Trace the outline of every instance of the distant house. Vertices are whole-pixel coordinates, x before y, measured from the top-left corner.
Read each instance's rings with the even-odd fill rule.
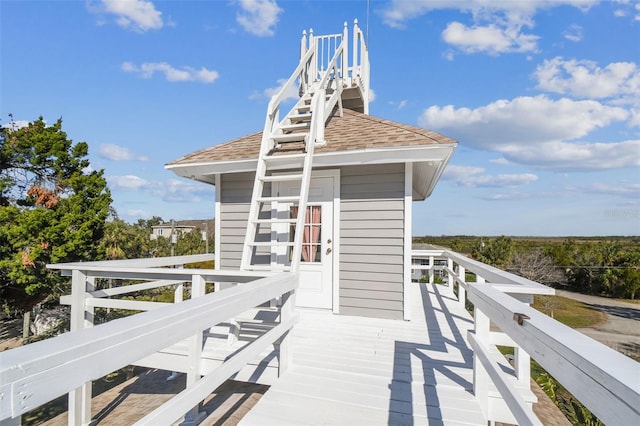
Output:
[[[152,226],[152,232],[150,236],[151,240],[155,240],[159,237],[170,238],[174,233],[178,236],[185,234],[197,229],[207,233],[207,239],[209,239],[215,234],[215,220],[209,219],[199,219],[195,220],[186,220],[180,221],[168,222],[154,226]]]
[[[415,243],[411,245],[414,254],[412,257],[412,281],[421,281],[429,278],[430,275],[444,279],[446,276],[445,266],[446,268],[446,260],[437,258],[429,259],[433,256],[423,256],[417,253],[427,251],[442,251],[443,247],[436,246],[429,244]]]

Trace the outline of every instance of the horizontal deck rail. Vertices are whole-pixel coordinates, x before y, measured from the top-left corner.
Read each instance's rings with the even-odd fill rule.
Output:
[[[193,257],[177,258],[151,261],[153,268],[143,268],[149,258],[132,261],[97,262],[51,265],[51,268],[71,272],[73,295],[62,299],[72,302],[72,331],[53,338],[0,353],[0,421],[15,418],[67,392],[70,396],[69,424],[88,424],[91,418],[90,399],[90,382],[186,339],[191,339],[186,390],[167,403],[173,409],[170,417],[164,410],[161,418],[155,417],[140,424],[172,424],[200,402],[203,392],[209,394],[224,381],[237,372],[258,353],[274,343],[280,346],[280,371],[287,366],[286,335],[295,322],[292,306],[292,296],[297,284],[297,276],[291,273],[263,274],[224,271],[163,268],[191,262]],[[89,320],[95,306],[110,306],[109,300],[100,297],[124,293],[122,291],[103,294],[93,289],[93,278],[113,275],[136,279],[154,279],[160,274],[166,279],[159,284],[180,285],[174,278],[183,279],[187,277],[191,287],[192,299],[173,304],[132,305],[132,309],[148,308],[152,310],[116,320],[93,327]],[[207,376],[201,377],[199,370],[203,331],[253,308],[277,298],[281,299],[280,320],[270,332],[240,350]],[[242,283],[234,287],[205,295],[205,282]],[[119,288],[131,287],[134,292],[143,288],[138,284]],[[187,415],[198,416],[196,411]]]
[[[190,351],[186,357],[187,389],[141,420],[139,424],[169,424],[186,414],[186,419],[198,417],[196,404],[268,346],[275,345],[279,348],[279,371],[283,372],[288,363],[287,335],[294,323],[293,296],[298,277],[291,273],[279,273],[184,269],[182,265],[210,259],[213,255],[49,265],[72,278],[72,294],[61,299],[72,306],[71,322],[72,332],[47,340],[0,353],[0,424],[69,391],[69,424],[83,424],[91,422],[91,381],[188,338]],[[457,302],[463,306],[470,302],[474,310],[474,330],[466,337],[474,353],[473,392],[488,420],[519,424],[541,424],[530,407],[535,399],[530,391],[530,362],[532,357],[606,424],[637,424],[640,419],[640,364],[536,311],[528,305],[534,294],[553,294],[553,289],[444,249],[413,252],[414,271],[428,274],[431,283],[436,272],[443,274],[447,285],[457,290]],[[217,323],[226,322],[247,310],[277,298],[281,299],[280,322],[204,377],[199,373],[203,330]],[[175,304],[167,304],[117,299],[124,295],[161,287],[175,288]],[[94,307],[120,307],[149,311],[93,327],[92,319]],[[99,290],[95,288],[95,278],[120,278],[145,282]],[[206,294],[204,285],[209,282],[239,284],[234,287]],[[498,352],[497,345],[514,347],[513,366]],[[181,301],[184,286],[191,286],[191,300]]]
[[[434,283],[434,273],[437,268],[446,274],[446,284],[457,289],[458,302],[465,306],[468,300],[474,308],[474,330],[467,336],[474,355],[474,392],[489,420],[526,425],[542,424],[530,407],[534,399],[530,393],[530,362],[532,357],[591,411],[607,424],[640,424],[640,367],[639,363],[529,307],[535,294],[551,295],[555,293],[552,288],[485,264],[445,249],[413,250],[413,273],[427,274],[430,283]],[[509,346],[514,348],[513,366],[507,363],[496,346]],[[468,281],[467,272],[475,275],[475,282]]]

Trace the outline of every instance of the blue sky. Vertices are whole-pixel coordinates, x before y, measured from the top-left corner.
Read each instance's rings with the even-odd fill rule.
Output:
[[[367,14],[367,1],[147,1],[143,0],[27,1],[0,1],[0,117],[5,125],[11,112],[17,121],[31,121],[42,115],[50,124],[62,116],[64,129],[73,140],[89,142],[92,168],[105,170],[119,216],[129,221],[156,215],[168,220],[212,217],[214,206],[214,188],[183,179],[164,169],[164,164],[193,151],[261,130],[269,96],[297,65],[301,30],[313,28],[316,34],[339,33],[344,22],[357,18],[368,33],[374,99],[369,108],[372,115],[438,131],[460,142],[447,170],[432,196],[424,202],[414,203],[413,235],[640,235],[640,3],[636,1],[462,0],[371,1]]]

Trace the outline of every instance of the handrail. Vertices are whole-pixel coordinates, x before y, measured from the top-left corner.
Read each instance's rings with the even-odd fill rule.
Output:
[[[150,268],[155,267],[163,267],[183,265],[214,260],[215,257],[213,253],[202,254],[178,256],[157,257],[130,259],[109,260],[99,261],[77,262],[52,264],[46,265],[48,269],[68,271],[75,270],[84,270],[88,267],[95,268],[105,267],[109,269],[116,267],[133,267],[142,266]]]
[[[251,286],[238,286],[117,320],[93,327],[82,329],[53,338],[0,353],[0,420],[18,416],[54,398],[79,387],[108,373],[135,362],[175,343],[200,333],[205,329],[235,316],[249,309],[293,291],[297,283],[297,276],[290,273],[282,273],[253,281]],[[280,318],[288,326],[279,328],[277,338],[282,336],[291,328],[290,318]],[[203,283],[199,274],[192,277],[192,283]]]
[[[554,289],[477,261],[447,249],[412,250],[412,259],[429,259],[429,267],[425,268],[432,283],[435,259],[446,259],[447,265],[442,268],[448,275],[448,286],[458,283],[458,302],[464,304],[467,299],[474,305],[474,330],[468,333],[469,343],[474,352],[474,392],[486,413],[488,409],[488,383],[493,383],[507,405],[514,420],[492,418],[488,420],[514,422],[525,425],[541,424],[523,397],[523,389],[529,389],[530,371],[530,359],[533,358],[590,410],[607,424],[636,424],[640,418],[640,364],[608,347],[546,316],[528,305],[532,294],[555,294]],[[496,345],[514,346],[514,364],[510,372],[505,371],[504,358],[496,349]],[[476,275],[476,282],[467,282],[465,275],[468,270]],[[491,331],[490,324],[495,324],[502,332]],[[413,267],[416,271],[424,269]]]
[[[281,88],[279,92],[272,97],[269,103],[267,115],[272,116],[277,109],[284,98],[286,93],[292,86],[295,81],[299,76],[303,69],[307,64],[313,57],[315,53],[314,49],[309,49],[301,59],[298,65],[294,71],[289,78]]]
[[[637,424],[640,415],[640,364],[608,347],[516,300],[489,285],[469,284],[469,298],[474,305],[533,358],[579,400],[606,424]],[[523,424],[523,419],[517,419],[519,424]]]

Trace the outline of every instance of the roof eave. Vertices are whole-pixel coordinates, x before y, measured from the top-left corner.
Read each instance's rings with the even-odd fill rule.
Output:
[[[314,156],[314,168],[327,167],[336,167],[352,165],[403,163],[414,163],[414,181],[413,196],[414,200],[423,200],[431,194],[444,170],[458,143],[440,143],[436,144],[378,148],[367,148],[359,150],[339,151],[326,152],[322,153],[317,152]],[[244,158],[246,159],[219,160],[189,163],[176,163],[168,164],[164,167],[183,177],[215,185],[215,176],[228,173],[255,172],[257,165],[257,158]],[[272,170],[283,170],[301,167],[304,155],[297,156],[282,156],[272,162]]]

